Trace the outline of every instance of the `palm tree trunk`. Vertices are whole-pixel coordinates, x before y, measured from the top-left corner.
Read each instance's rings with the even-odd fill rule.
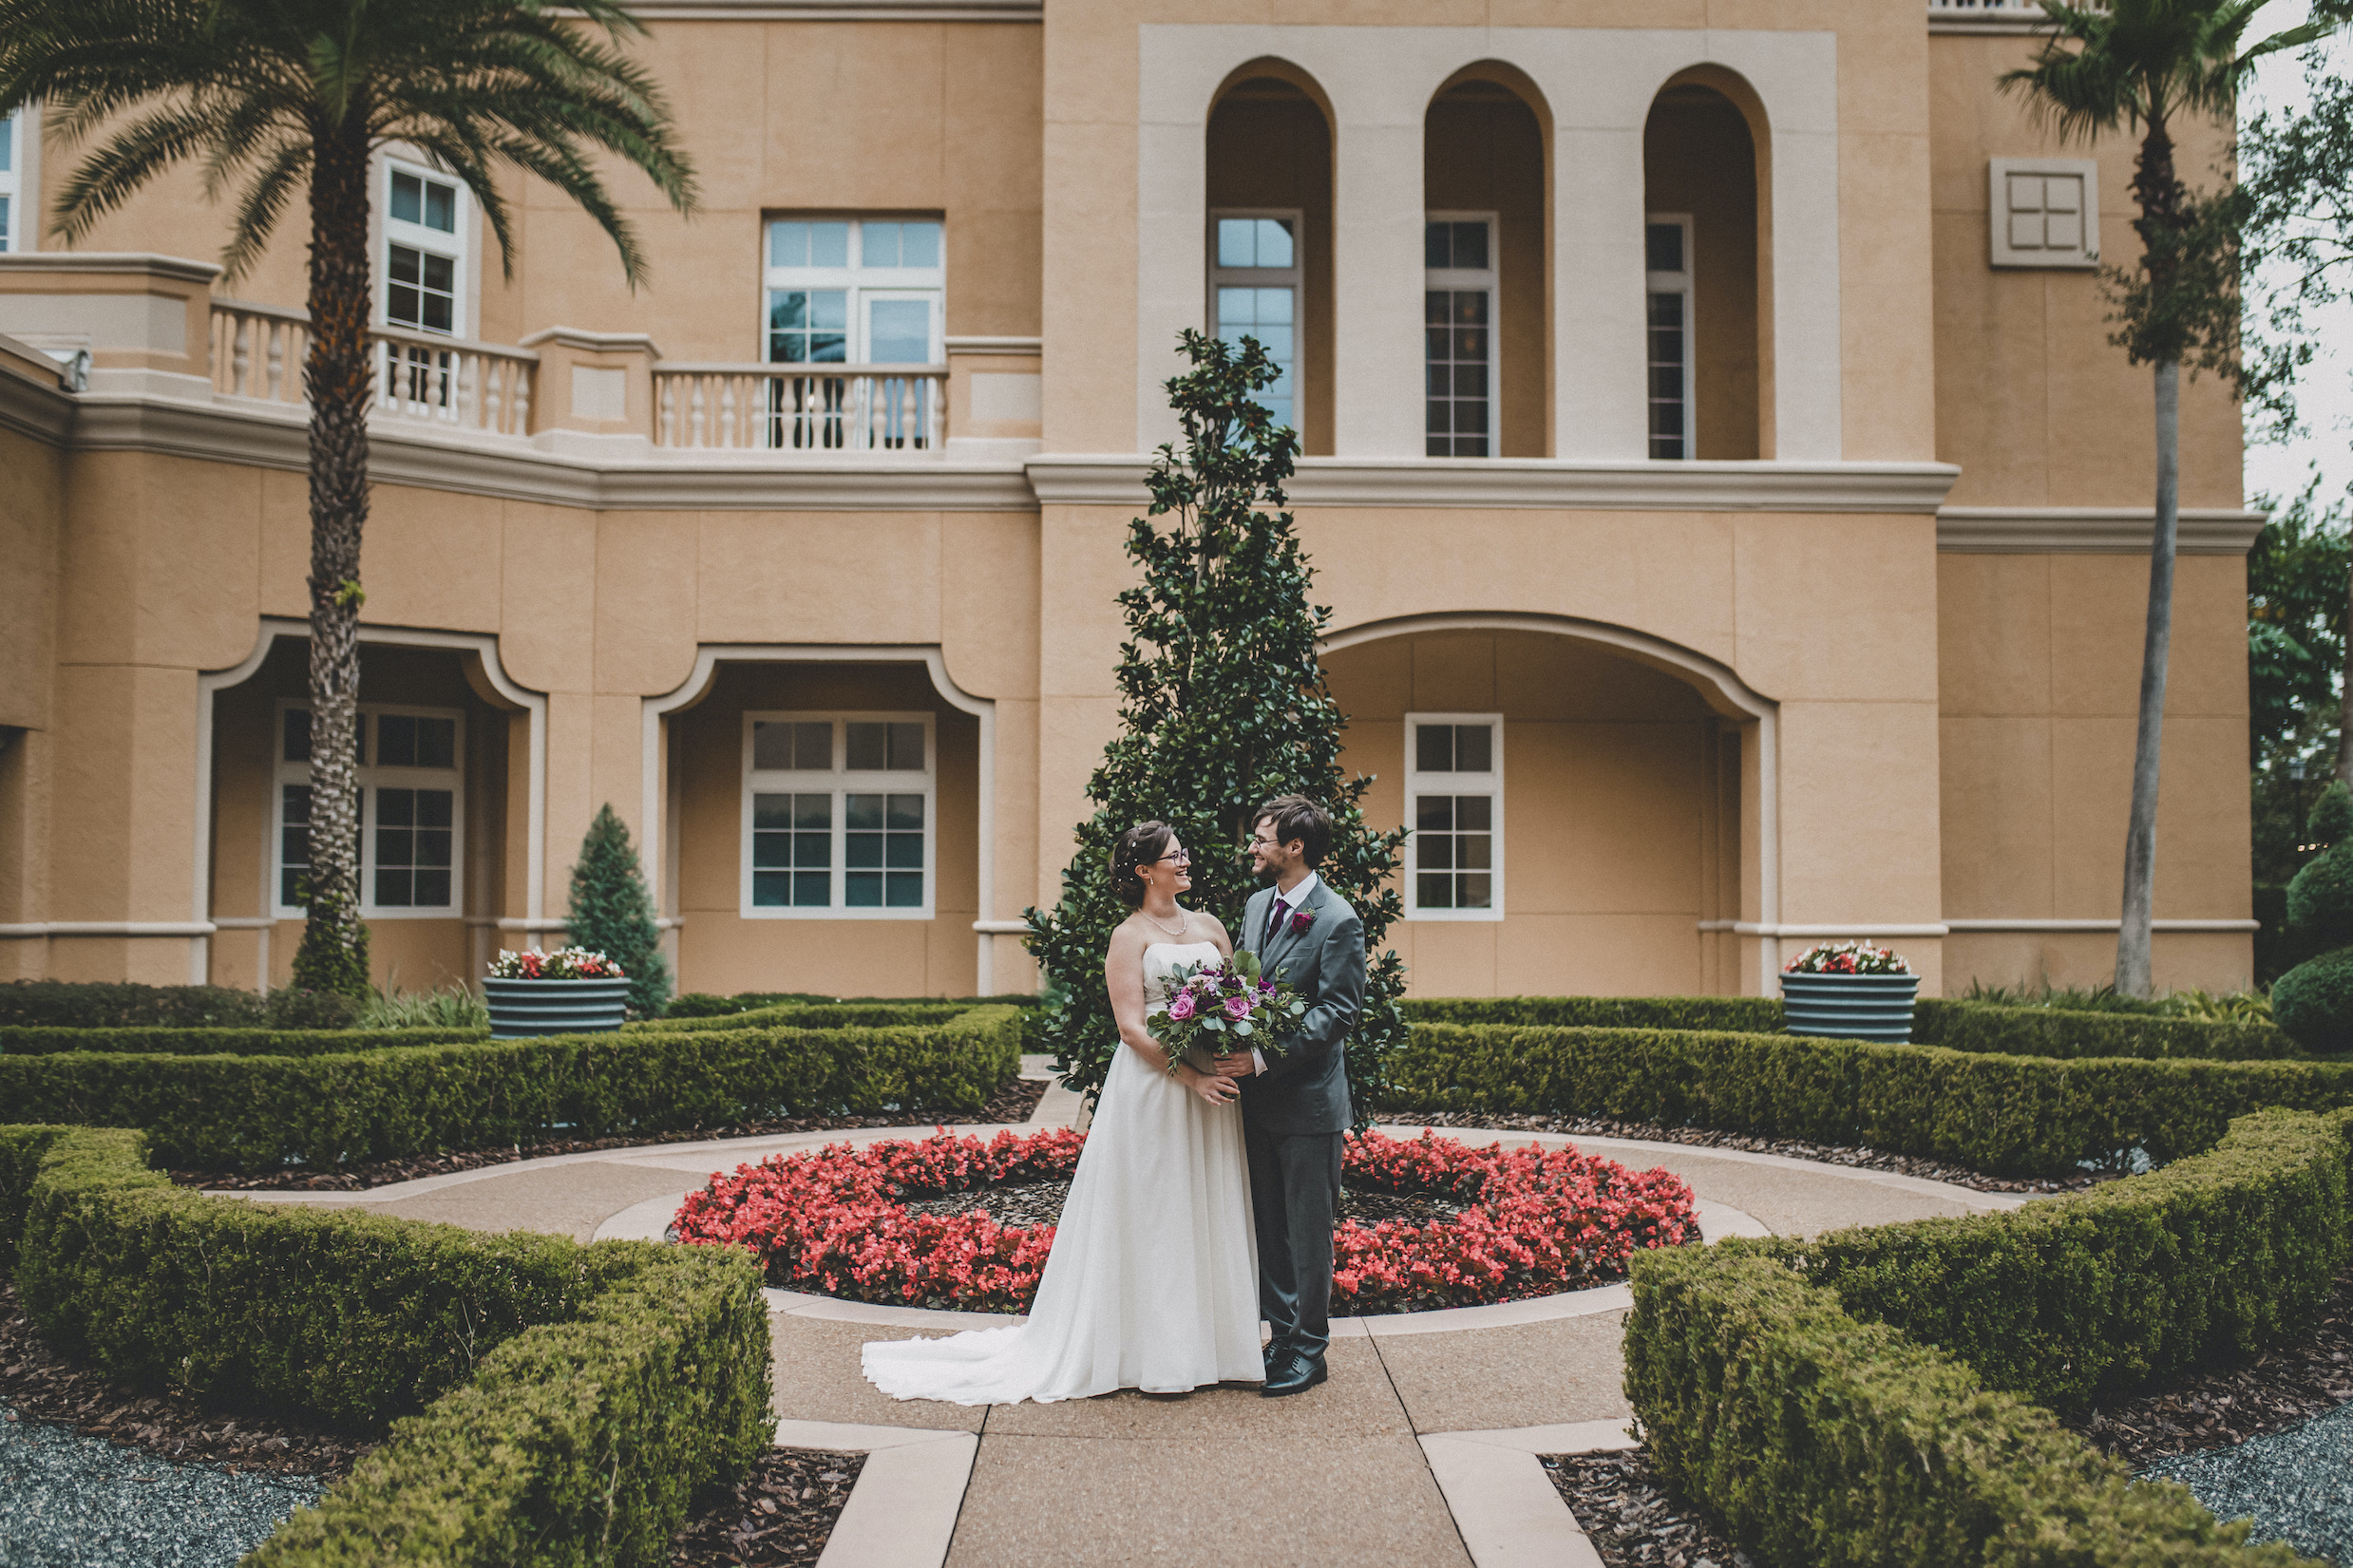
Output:
[[[2152,932],[2154,847],[2162,725],[2168,669],[2178,508],[2179,364],[2169,358],[2154,366],[2157,481],[2145,638],[2115,989],[2125,995],[2147,996],[2152,991]]]
[[[365,995],[369,979],[360,905],[356,708],[360,674],[358,638],[362,534],[368,512],[368,412],[371,388],[367,329],[370,296],[368,254],[368,151],[364,129],[355,114],[341,126],[321,126],[314,138],[309,295],[312,337],[304,374],[310,408],[309,444],[312,531],[309,680],[312,708],[310,874],[308,918],[295,983],[313,989]]]

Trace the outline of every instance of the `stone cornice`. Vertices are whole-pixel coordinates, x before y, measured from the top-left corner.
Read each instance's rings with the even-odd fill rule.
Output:
[[[372,482],[604,510],[779,510],[1031,511],[1036,503],[1017,463],[888,462],[780,464],[762,454],[704,454],[694,460],[636,456],[654,449],[641,443],[615,441],[615,454],[546,451],[509,439],[419,427],[381,418],[371,423],[370,467]],[[76,400],[67,446],[89,451],[138,450],[292,471],[308,467],[307,425],[298,406],[255,403],[224,404],[87,396]]]
[[[1934,512],[1960,472],[1943,463],[1789,463],[1763,462],[1603,463],[1543,460],[1459,460],[1304,458],[1287,490],[1292,505],[1471,509],[1921,514]],[[1148,461],[1138,456],[1046,456],[1031,459],[1027,470],[1039,501],[1047,504],[1141,506]]]
[[[223,274],[220,265],[187,258],[144,253],[96,253],[60,251],[52,252],[27,252],[0,255],[0,271],[25,273],[136,274],[164,277],[190,283],[208,285]]]
[[[985,21],[1036,23],[1043,21],[1043,0],[633,0],[630,10],[646,21]]]
[[[0,426],[52,445],[63,445],[75,419],[75,399],[61,388],[53,378],[46,385],[9,368],[0,368]]]
[[[1940,552],[1988,554],[2149,554],[2154,512],[2147,508],[2062,508],[1945,507],[1939,511],[1937,534]],[[2187,555],[2246,555],[2268,518],[2265,513],[2232,509],[2184,509],[2179,514],[2176,553]]]

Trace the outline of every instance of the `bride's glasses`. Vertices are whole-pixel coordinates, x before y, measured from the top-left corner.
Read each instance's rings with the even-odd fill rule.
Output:
[[[1164,863],[1184,866],[1189,865],[1189,852],[1180,849],[1159,858],[1154,863]]]

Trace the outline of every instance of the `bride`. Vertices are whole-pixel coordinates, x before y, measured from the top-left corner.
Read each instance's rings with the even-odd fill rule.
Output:
[[[1230,956],[1232,944],[1218,919],[1175,901],[1190,885],[1188,855],[1167,823],[1141,823],[1122,835],[1111,859],[1115,890],[1136,911],[1114,931],[1107,953],[1106,976],[1122,1043],[1108,1073],[1028,1320],[1021,1326],[863,1346],[864,1375],[891,1396],[971,1405],[1086,1398],[1124,1388],[1174,1393],[1223,1381],[1261,1382],[1264,1376],[1249,1188],[1235,1077],[1175,1063],[1148,1033],[1151,1015],[1165,1011],[1174,969]],[[1249,1070],[1238,1057],[1229,1072]]]

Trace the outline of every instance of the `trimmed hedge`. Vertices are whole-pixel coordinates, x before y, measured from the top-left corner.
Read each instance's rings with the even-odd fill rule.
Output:
[[[1925,999],[1917,1003],[1912,1043],[1966,1051],[2074,1059],[2102,1057],[2222,1061],[2302,1059],[2308,1053],[2279,1028],[2260,1023],[2238,1023],[2129,1012],[2099,1012]]]
[[[1912,1043],[1974,1052],[2071,1058],[2109,1056],[2211,1060],[2265,1060],[2304,1057],[2306,1053],[2282,1031],[2268,1025],[2225,1023],[2149,1014],[2079,1011],[1928,998],[1917,1002]],[[1400,1006],[1409,1022],[1531,1027],[1571,1027],[1718,1031],[1778,1034],[1784,1028],[1783,1005],[1776,997],[1525,997],[1407,999]]]
[[[2316,1050],[2342,1052],[2353,1048],[2353,948],[2340,948],[2309,959],[2286,973],[2275,982],[2272,992],[2275,1013],[2283,1029]]]
[[[1416,1024],[1408,1046],[1391,1060],[1386,1105],[1422,1109],[1585,1115],[1749,1132],[1933,1157],[2001,1174],[2057,1175],[2138,1146],[2160,1162],[2212,1148],[2233,1116],[2273,1105],[2319,1111],[2353,1104],[2353,1064],[2299,1061],[2225,1062],[2117,1058],[2063,1060],[1787,1035],[1588,1028],[1535,1028]]]
[[[879,998],[838,997],[806,993],[774,992],[745,992],[728,996],[692,992],[674,998],[662,1011],[668,1019],[722,1017],[790,1005],[855,1005],[877,1006],[950,1004],[965,1007],[985,1006],[1037,1007],[1041,998],[1031,993],[1003,993],[990,996]]]
[[[560,1131],[583,1138],[693,1130],[790,1116],[974,1111],[1018,1067],[1022,1011],[1013,1008],[968,1009],[934,1026],[872,1029],[636,1031],[405,1048],[304,1057],[81,1053],[0,1057],[0,1102],[29,1122],[142,1127],[157,1159],[179,1168],[256,1171],[297,1161],[317,1167],[454,1148],[494,1147],[535,1141]]]
[[[1399,1009],[1410,1024],[1440,1024],[1710,1030],[1777,1034],[1783,1027],[1782,1003],[1771,997],[1664,997],[1518,996],[1514,997],[1405,999]]]
[[[2242,1357],[2309,1329],[2347,1257],[2347,1140],[2353,1110],[2320,1116],[2273,1108],[2237,1119],[2215,1149],[2146,1174],[2006,1212],[1844,1230],[1811,1238],[1726,1242],[1734,1251],[1761,1253],[1795,1269],[1811,1283],[1835,1290],[1846,1311],[1961,1356],[1988,1385],[2069,1413],[2122,1396],[2150,1381],[2210,1360]]]
[[[957,1003],[853,1002],[847,1003],[818,1002],[783,1004],[731,1014],[645,1020],[623,1025],[624,1031],[701,1032],[768,1029],[864,1029],[935,1026],[974,1010],[972,1004]]]
[[[0,1026],[115,1029],[165,1028],[338,1029],[350,1027],[363,1005],[355,998],[299,990],[279,990],[266,994],[208,985],[154,987],[131,982],[75,982],[24,979],[0,985]]]
[[[149,1028],[89,1029],[52,1027],[0,1027],[0,1055],[41,1055],[75,1052],[189,1055],[302,1056],[354,1053],[392,1048],[467,1043],[487,1040],[486,1029],[426,1029],[372,1030],[305,1030],[219,1028],[189,1029]]]
[[[353,1432],[391,1434],[313,1509],[299,1513],[246,1560],[277,1568],[314,1568],[402,1559],[462,1565],[660,1562],[696,1488],[734,1476],[769,1442],[768,1329],[756,1265],[734,1249],[678,1249],[528,1235],[486,1236],[442,1225],[207,1198],[174,1186],[142,1163],[142,1136],[123,1129],[0,1128],[0,1151],[47,1142],[23,1221],[16,1275],[26,1311],[51,1345],[137,1385],[180,1388],[209,1405],[303,1413]]]
[[[33,1182],[43,1160],[52,1144],[75,1129],[52,1125],[0,1125],[0,1274],[12,1274]]]
[[[2010,1394],[1987,1390],[1964,1362],[1841,1311],[1838,1295],[1755,1254],[1679,1247],[1637,1255],[1624,1341],[1626,1390],[1641,1423],[1651,1463],[1674,1492],[1699,1502],[1735,1544],[1781,1568],[1874,1568],[1897,1562],[1968,1568],[2283,1568],[2309,1562],[2282,1544],[2246,1548],[2247,1523],[2220,1524],[2177,1483],[2134,1483],[2127,1469],[2062,1428],[2053,1415]]]

